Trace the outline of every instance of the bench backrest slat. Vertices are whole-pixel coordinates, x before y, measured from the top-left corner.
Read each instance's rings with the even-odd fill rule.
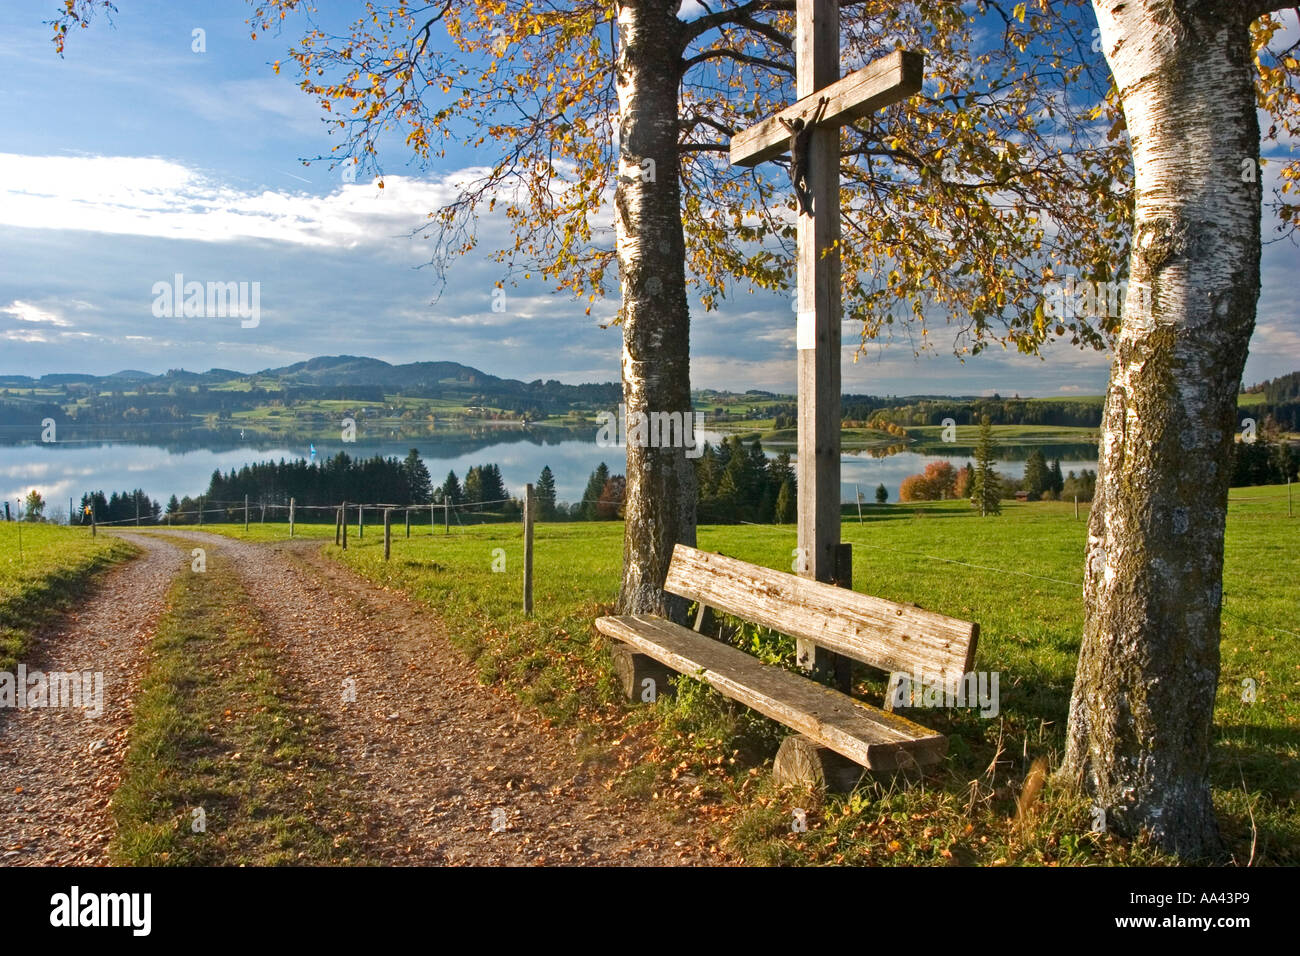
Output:
[[[979,625],[902,604],[678,544],[675,548],[664,590],[779,632],[808,641],[884,670],[910,673],[915,669],[928,676],[951,679],[972,670]]]

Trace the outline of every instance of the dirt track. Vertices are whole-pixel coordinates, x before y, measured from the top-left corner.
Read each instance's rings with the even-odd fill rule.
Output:
[[[174,575],[188,565],[188,558],[174,544],[145,534],[121,534],[146,550],[143,555],[109,571],[81,608],[39,634],[25,664],[29,670],[103,672],[103,714],[95,719],[70,708],[0,709],[0,865],[101,865],[107,862],[105,852],[112,833],[109,800],[119,781],[133,701],[145,659],[144,651],[164,606],[165,593]]]
[[[398,865],[698,864],[724,862],[700,833],[674,830],[645,806],[611,801],[598,780],[583,774],[567,738],[545,727],[511,699],[476,682],[471,667],[449,646],[437,617],[399,593],[382,590],[318,554],[319,543],[253,544],[199,532],[172,533],[227,557],[263,621],[288,686],[324,718],[325,747],[339,757],[343,783],[372,816],[366,829],[380,838],[367,848],[383,862]],[[112,695],[119,710],[94,722],[59,711],[30,711],[0,725],[0,768],[18,755],[33,754],[22,766],[26,781],[7,782],[0,800],[0,848],[22,843],[24,850],[3,862],[99,862],[110,834],[106,809],[121,757],[129,695]],[[146,541],[148,554],[107,577],[93,602],[94,615],[68,620],[40,644],[52,661],[76,662],[111,657],[126,687],[138,679],[142,645],[156,622],[167,580],[188,565],[174,546]],[[110,732],[113,742],[86,759],[87,747]],[[344,700],[353,687],[356,702]]]

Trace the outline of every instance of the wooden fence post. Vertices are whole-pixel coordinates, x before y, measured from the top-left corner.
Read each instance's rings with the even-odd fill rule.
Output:
[[[244,529],[247,533],[249,529],[249,497],[246,493],[244,497]]]
[[[336,508],[336,525],[335,544],[336,546],[340,545],[341,529],[343,525],[343,510],[341,505],[340,507]]]
[[[1078,497],[1076,494],[1074,497],[1074,517],[1077,522],[1079,516],[1078,501]]]
[[[405,510],[405,536],[409,539],[411,535],[411,510],[409,506]]]
[[[295,531],[295,513],[296,499],[291,496],[289,510],[289,525],[290,537],[293,538]]]
[[[359,539],[364,537],[364,505],[358,503],[358,537]]]
[[[97,536],[97,526],[96,515],[93,500],[92,498],[91,509],[92,538]],[[8,504],[6,501],[6,515],[8,512]]]
[[[390,560],[391,546],[391,508],[385,508],[383,512],[384,528],[384,561]]]
[[[348,523],[346,513],[347,504],[345,500],[340,507],[340,516],[342,531],[341,546],[345,551],[348,547]]]
[[[431,499],[430,506],[430,531],[431,537],[434,533],[435,521],[435,504]]]
[[[533,611],[533,532],[535,505],[534,490],[533,484],[526,484],[525,489],[525,496],[523,514],[524,548],[523,608],[526,615],[531,615]]]
[[[445,534],[449,534],[449,502],[444,501],[444,512]]]
[[[140,498],[136,497],[135,504],[135,508],[136,512],[135,517],[135,525],[138,527],[140,524],[140,506],[139,499]]]

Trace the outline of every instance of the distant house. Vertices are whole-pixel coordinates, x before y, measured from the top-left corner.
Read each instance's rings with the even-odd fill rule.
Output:
[[[1029,493],[1024,490],[1019,490],[1015,492],[1015,499],[1018,501],[1029,501]]]

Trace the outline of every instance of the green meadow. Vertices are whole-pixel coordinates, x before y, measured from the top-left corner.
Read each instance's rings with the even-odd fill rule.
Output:
[[[978,622],[982,627],[975,668],[1000,674],[1000,713],[987,719],[972,710],[920,711],[915,719],[951,735],[949,758],[942,769],[910,787],[887,780],[869,782],[850,795],[825,798],[774,789],[769,768],[784,729],[688,679],[652,706],[632,706],[619,697],[593,618],[609,610],[618,587],[622,550],[621,523],[540,524],[535,539],[535,616],[521,613],[522,534],[517,524],[414,531],[409,541],[395,528],[392,561],[382,559],[382,532],[372,527],[345,552],[332,544],[332,526],[299,526],[299,532],[328,538],[327,551],[377,583],[402,589],[441,612],[453,640],[475,665],[482,681],[500,685],[574,735],[584,758],[607,775],[613,791],[649,795],[669,814],[712,828],[742,858],[756,863],[953,864],[1121,864],[1170,862],[1154,850],[1094,831],[1091,809],[1049,784],[1035,803],[1018,813],[1016,801],[1033,760],[1058,764],[1083,618],[1081,579],[1087,509],[1075,521],[1072,503],[1005,503],[1003,516],[980,519],[963,501],[869,507],[860,522],[846,518],[842,537],[854,545],[854,589]],[[1300,626],[1296,619],[1300,519],[1287,517],[1286,487],[1233,489],[1227,533],[1221,676],[1213,770],[1221,827],[1235,863],[1300,864],[1300,694]],[[705,526],[699,530],[699,546],[775,568],[790,568],[795,529],[782,526]],[[747,627],[730,639],[771,661],[791,663],[793,642]],[[862,668],[854,689],[864,700],[879,703],[884,679]],[[257,539],[284,538],[286,526],[265,525],[250,532]],[[791,828],[794,811],[804,810],[806,833]],[[242,538],[242,527],[223,531]]]
[[[88,530],[48,524],[0,521],[0,671],[12,670],[28,651],[33,631],[56,615],[71,608],[96,573],[134,553],[134,547],[105,533],[93,538]]]

